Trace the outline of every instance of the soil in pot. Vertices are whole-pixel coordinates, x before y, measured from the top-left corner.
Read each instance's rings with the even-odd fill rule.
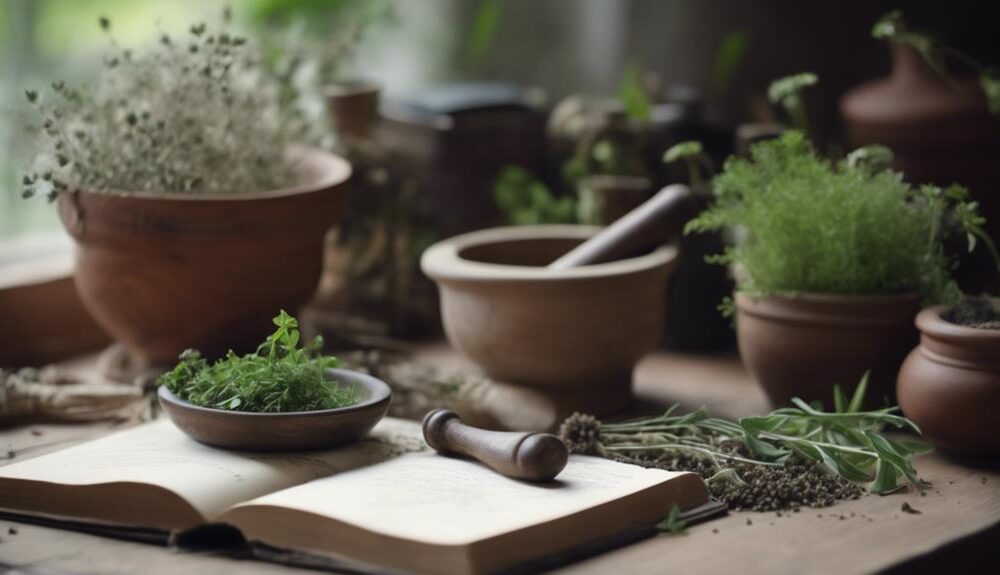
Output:
[[[957,306],[942,314],[942,319],[958,325],[980,329],[1000,330],[1000,305],[990,298],[986,297],[965,297]]]

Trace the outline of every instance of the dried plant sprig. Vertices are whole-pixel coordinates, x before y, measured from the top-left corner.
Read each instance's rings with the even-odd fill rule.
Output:
[[[258,50],[247,38],[230,31],[227,21],[215,28],[199,22],[181,36],[162,35],[154,45],[137,51],[121,47],[111,36],[112,23],[103,16],[98,23],[108,36],[111,48],[93,85],[79,90],[57,80],[44,95],[32,89],[25,92],[38,117],[39,149],[22,182],[24,197],[43,194],[52,199],[63,190],[212,194],[241,193],[282,188],[295,184],[295,167],[285,156],[287,145],[297,140],[303,129],[300,117],[283,97],[282,83],[263,64]]]
[[[849,401],[837,387],[834,391],[834,411],[826,412],[797,398],[793,399],[793,407],[781,408],[763,416],[745,417],[736,422],[708,416],[704,409],[681,415],[675,415],[678,405],[671,406],[663,415],[636,419],[619,423],[602,423],[591,416],[575,414],[563,423],[559,433],[572,451],[612,457],[620,455],[631,457],[644,453],[663,454],[673,452],[693,453],[704,457],[714,467],[716,477],[732,481],[740,480],[730,468],[737,463],[770,467],[782,467],[794,456],[822,465],[838,476],[852,482],[870,482],[872,493],[886,494],[903,487],[907,482],[920,490],[924,486],[912,465],[912,457],[929,449],[921,442],[892,439],[882,433],[883,428],[903,429],[920,433],[915,423],[899,415],[896,407],[870,411],[861,411],[869,377],[866,373]]]

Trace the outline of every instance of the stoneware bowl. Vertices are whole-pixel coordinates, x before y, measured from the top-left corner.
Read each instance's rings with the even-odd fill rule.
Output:
[[[631,403],[631,371],[640,358],[659,344],[663,331],[665,282],[678,257],[674,246],[664,246],[639,257],[557,271],[543,267],[599,231],[599,227],[546,225],[497,228],[468,233],[440,242],[427,250],[421,260],[422,270],[439,285],[444,328],[450,343],[480,366],[495,381],[543,393],[554,400],[562,411],[585,410],[598,415],[616,412]]]
[[[917,423],[926,437],[940,446],[952,451],[986,455],[1000,455],[1000,372],[1000,330],[979,329],[952,323],[941,318],[947,307],[937,306],[923,311],[917,316],[916,324],[921,333],[920,343],[908,356],[899,373],[897,391],[900,405],[905,415]]]
[[[871,371],[866,407],[881,407],[893,402],[896,377],[900,364],[918,340],[912,321],[918,311],[919,299],[916,294],[893,296],[852,296],[829,294],[770,295],[757,298],[737,291],[735,298],[737,309],[737,336],[741,358],[748,370],[762,387],[774,406],[785,406],[796,396],[808,401],[818,400],[828,407],[832,407],[834,384],[850,395],[866,371]]]
[[[182,431],[199,442],[220,448],[250,451],[302,451],[324,449],[358,440],[364,436],[385,416],[391,401],[391,391],[388,385],[380,380],[362,373],[340,369],[329,369],[329,374],[343,387],[355,387],[361,398],[357,404],[336,409],[296,412],[261,413],[221,410],[197,406],[179,398],[162,385],[158,391],[159,403],[175,425]]]

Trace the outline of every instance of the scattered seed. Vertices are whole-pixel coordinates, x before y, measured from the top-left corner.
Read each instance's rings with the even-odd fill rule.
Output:
[[[18,530],[15,527],[11,526],[8,529],[8,534],[11,535],[16,535],[18,534]]]
[[[32,436],[39,436],[44,435],[42,431],[38,429],[31,429],[30,432]]]
[[[901,511],[911,514],[921,514],[921,511],[912,507],[908,502],[903,502],[901,506]]]
[[[746,521],[746,525],[750,526],[750,525],[754,524],[753,523],[751,518],[747,518]]]
[[[712,532],[713,534],[717,534],[719,533],[719,529],[715,528],[713,528]]]

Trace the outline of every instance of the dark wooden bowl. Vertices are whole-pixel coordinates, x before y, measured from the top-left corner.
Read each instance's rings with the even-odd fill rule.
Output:
[[[163,385],[158,390],[159,403],[175,425],[186,434],[199,442],[221,448],[250,451],[302,451],[324,449],[358,440],[366,434],[385,416],[391,402],[391,389],[383,381],[362,373],[340,369],[329,369],[330,376],[343,386],[354,386],[361,396],[358,404],[336,409],[274,413],[262,413],[222,410],[198,406],[179,398]]]

